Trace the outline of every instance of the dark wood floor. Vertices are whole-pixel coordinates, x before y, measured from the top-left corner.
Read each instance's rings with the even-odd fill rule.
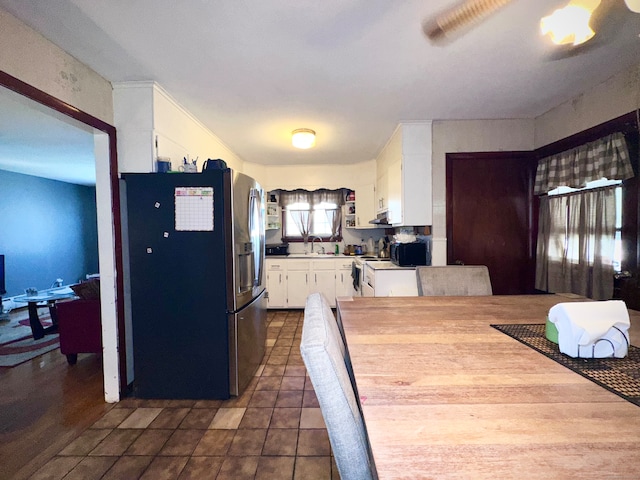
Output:
[[[27,478],[66,445],[113,407],[104,402],[101,358],[94,354],[79,355],[78,363],[72,367],[67,364],[66,358],[58,349],[12,368],[0,368],[0,480]]]

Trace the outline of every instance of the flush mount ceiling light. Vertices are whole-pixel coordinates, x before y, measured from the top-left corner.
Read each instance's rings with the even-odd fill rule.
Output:
[[[306,128],[296,129],[297,130],[292,131],[292,145],[297,148],[303,149],[307,149],[315,146],[315,131]]]
[[[592,14],[600,4],[602,0],[571,0],[564,8],[556,10],[550,15],[541,19],[540,26],[543,35],[549,34],[553,42],[557,45],[564,45],[568,44],[579,45],[586,42],[594,36],[595,32],[590,28],[589,23]]]
[[[640,0],[625,0],[625,2],[628,8],[632,11],[638,13],[640,13]]]

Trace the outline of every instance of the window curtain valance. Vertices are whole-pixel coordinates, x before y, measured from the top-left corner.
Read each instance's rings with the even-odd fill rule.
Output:
[[[324,189],[320,189],[311,191],[300,189],[290,191],[284,190],[277,190],[279,197],[279,206],[285,208],[289,205],[296,203],[309,203],[311,210],[316,205],[322,203],[334,203],[339,207],[344,206],[347,189],[338,189],[334,190]]]
[[[582,188],[588,182],[605,178],[612,180],[624,180],[634,176],[625,139],[621,133],[615,133],[600,139],[561,153],[544,158],[539,160],[536,175],[534,191],[535,195],[543,195],[560,186],[566,186],[574,188]]]

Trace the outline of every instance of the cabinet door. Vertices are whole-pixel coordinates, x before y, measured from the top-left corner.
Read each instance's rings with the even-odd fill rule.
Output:
[[[335,281],[335,270],[318,270],[320,271],[315,271],[310,274],[312,278],[310,293],[322,293],[326,298],[331,306],[335,307],[336,288]]]
[[[282,259],[267,258],[265,259],[266,277],[266,286],[268,294],[268,308],[286,308],[286,261]]]
[[[387,196],[388,192],[388,172],[385,170],[377,180],[376,188],[375,192],[376,202],[375,201],[376,212],[380,212],[388,209],[388,200]]]
[[[287,274],[287,306],[290,308],[304,308],[309,291],[310,274],[308,270],[304,271],[300,270],[290,271]]]
[[[403,225],[432,225],[432,186],[431,163],[425,157],[425,155],[404,155],[402,166],[402,221]]]
[[[403,222],[402,203],[402,163],[400,159],[391,165],[388,171],[388,218],[390,223],[395,224],[400,224]]]
[[[353,279],[351,275],[351,267],[347,268],[349,269],[343,268],[336,270],[335,289],[336,293],[336,297],[347,296],[353,296],[356,294],[353,285]]]
[[[286,295],[287,291],[286,286],[286,273],[281,270],[269,270],[267,273],[268,308],[286,308]]]
[[[375,225],[370,224],[369,221],[375,218],[375,198],[374,200],[375,193],[373,184],[363,186],[356,188],[355,214],[356,212],[356,227],[361,229],[366,228],[376,228]]]

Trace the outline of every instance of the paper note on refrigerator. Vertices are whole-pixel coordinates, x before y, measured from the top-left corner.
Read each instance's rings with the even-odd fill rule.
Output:
[[[214,210],[213,187],[175,187],[175,227],[176,231],[214,231]]]

